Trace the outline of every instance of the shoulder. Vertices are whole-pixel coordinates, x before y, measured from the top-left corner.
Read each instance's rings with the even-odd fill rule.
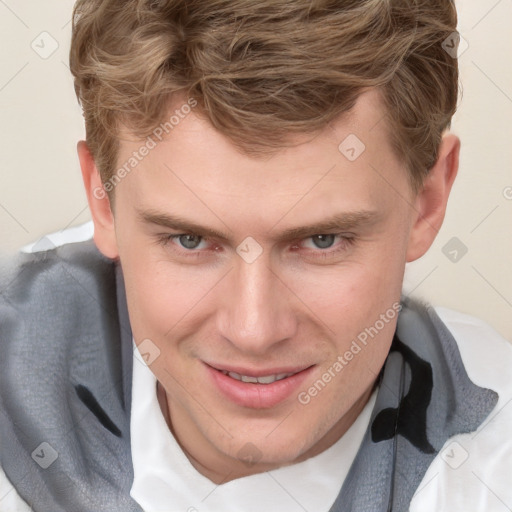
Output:
[[[44,281],[48,284],[56,284],[66,280],[66,276],[71,277],[65,270],[79,269],[81,267],[88,267],[95,270],[99,265],[113,264],[111,260],[104,258],[97,249],[92,239],[92,223],[87,223],[83,225],[50,234],[43,237],[36,242],[23,247],[18,253],[8,256],[2,256],[0,263],[0,289],[2,296],[11,298],[20,293],[23,287],[37,281]]]
[[[512,382],[510,378],[512,365],[512,343],[506,340],[490,326],[481,319],[445,308],[435,308],[436,312],[455,338],[465,367],[471,380],[477,385],[493,389],[499,393],[500,397],[499,403],[512,398]]]
[[[72,307],[74,295],[93,294],[98,290],[94,283],[99,282],[112,285],[115,281],[114,277],[115,263],[102,256],[95,246],[92,240],[81,242],[71,243],[45,250],[40,250],[34,253],[19,253],[14,257],[2,262],[0,270],[0,286],[1,294],[0,306],[11,306],[20,311],[32,308],[40,308],[47,309],[56,303]],[[54,308],[54,312],[58,314],[58,309]]]
[[[69,358],[71,353],[81,361],[87,358],[85,342],[100,335],[115,320],[117,313],[115,263],[100,254],[91,239],[85,242],[71,243],[48,250],[42,250],[35,253],[21,253],[3,269],[0,278],[0,347],[2,354],[0,361],[0,407],[6,396],[6,390],[15,383],[23,386],[23,375],[39,375],[45,364],[50,367]],[[66,377],[63,371],[61,378]]]
[[[101,486],[108,471],[103,468],[100,456],[93,460],[94,450],[82,451],[76,449],[94,439],[94,446],[102,444],[125,457],[126,421],[122,393],[125,388],[120,345],[121,328],[118,307],[119,267],[115,262],[102,256],[91,240],[57,246],[48,239],[34,253],[19,253],[0,273],[0,511],[25,512],[20,495],[29,503],[42,499],[36,485],[47,485],[58,490],[63,485],[62,476],[89,465],[96,470],[83,479],[84,485]],[[61,470],[41,473],[31,459],[34,448],[40,444],[42,438],[58,451]],[[113,422],[124,434],[117,440],[98,418],[95,407],[101,411],[107,410]],[[79,395],[77,386],[85,386],[95,399],[90,403]],[[36,468],[33,473],[26,468]]]
[[[2,269],[0,277],[0,344],[4,358],[0,362],[0,367],[12,364],[7,359],[23,352],[25,364],[42,350],[52,350],[52,347],[64,347],[71,342],[75,332],[85,333],[91,330],[90,325],[91,319],[112,314],[115,307],[116,285],[115,264],[101,255],[92,241],[67,244],[53,249],[28,254],[20,253]],[[1,383],[5,375],[0,375]]]
[[[466,370],[471,380],[477,385],[494,390],[500,395],[497,405],[476,432],[454,436],[448,440],[429,468],[411,503],[410,512],[469,510],[473,512],[496,512],[512,509],[512,488],[509,483],[512,470],[512,381],[511,377],[512,359],[512,345],[484,322],[477,318],[444,308],[436,308],[436,312],[455,338]]]

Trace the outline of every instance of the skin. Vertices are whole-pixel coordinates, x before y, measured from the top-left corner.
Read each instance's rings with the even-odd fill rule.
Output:
[[[115,187],[115,208],[111,208],[108,197],[98,199],[93,192],[102,182],[85,142],[79,142],[78,151],[95,228],[95,241],[102,254],[121,261],[125,279],[130,318],[136,344],[150,338],[161,354],[150,366],[159,381],[159,401],[169,426],[194,467],[216,484],[304,460],[327,449],[347,431],[367,402],[390,347],[396,323],[393,319],[306,406],[296,399],[326,372],[364,329],[371,326],[400,299],[405,263],[421,257],[432,243],[442,223],[448,197],[458,166],[459,140],[454,135],[444,134],[438,160],[418,194],[412,191],[407,171],[390,148],[380,96],[375,90],[362,94],[353,110],[313,138],[296,137],[296,146],[259,159],[242,154],[205,120],[191,113]],[[221,369],[228,364],[263,373],[271,368],[309,368],[307,378],[291,396],[271,408],[242,407],[225,398],[212,383],[205,362]],[[366,149],[353,163],[340,153],[337,145],[353,132],[364,142]],[[238,255],[235,248],[250,235],[264,251],[250,264]],[[177,217],[196,226],[192,229],[177,226],[173,229],[142,219],[154,215]],[[123,133],[118,162],[120,167],[142,143]],[[184,248],[176,234],[204,235],[210,230],[216,233],[203,239],[195,250]],[[239,452],[249,442],[257,448],[256,464],[246,465]],[[332,247],[318,248],[318,240],[332,242]],[[335,226],[324,225],[336,217]]]

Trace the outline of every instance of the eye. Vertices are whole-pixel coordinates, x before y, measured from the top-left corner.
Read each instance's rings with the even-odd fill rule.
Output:
[[[313,246],[312,248],[310,244],[308,248],[327,249],[333,246],[336,240],[337,235],[331,234],[318,234],[312,236],[305,240],[304,244],[307,248],[309,240]]]
[[[182,234],[180,235],[176,235],[172,236],[173,241],[174,240],[185,249],[190,250],[198,249],[202,242],[203,242],[203,238],[200,236],[192,234]]]
[[[177,261],[192,263],[203,261],[211,259],[213,255],[221,254],[224,248],[219,244],[207,237],[192,233],[181,233],[175,234],[161,233],[156,235],[156,242],[165,249],[167,255]]]

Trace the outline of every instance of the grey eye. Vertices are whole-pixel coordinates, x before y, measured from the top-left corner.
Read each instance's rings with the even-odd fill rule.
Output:
[[[202,240],[202,237],[197,235],[188,234],[184,234],[179,236],[179,242],[184,248],[189,249],[196,249],[200,244]]]
[[[318,234],[320,235],[315,235],[311,237],[311,239],[313,243],[317,248],[324,249],[331,247],[334,243],[335,241],[336,235],[330,234],[324,235],[326,234]]]

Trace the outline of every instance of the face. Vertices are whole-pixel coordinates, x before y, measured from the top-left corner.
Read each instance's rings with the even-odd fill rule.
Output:
[[[315,137],[261,159],[243,155],[205,120],[190,112],[137,165],[115,188],[114,245],[124,271],[129,311],[135,342],[155,345],[161,353],[150,366],[161,385],[172,430],[194,465],[211,479],[219,481],[300,461],[327,448],[345,432],[366,402],[388,352],[394,332],[404,270],[417,213],[406,170],[391,150],[379,96],[373,91],[362,95],[353,111]],[[141,141],[122,143],[118,163],[120,167],[141,147]],[[356,134],[365,147],[352,144],[338,148],[349,134]]]

